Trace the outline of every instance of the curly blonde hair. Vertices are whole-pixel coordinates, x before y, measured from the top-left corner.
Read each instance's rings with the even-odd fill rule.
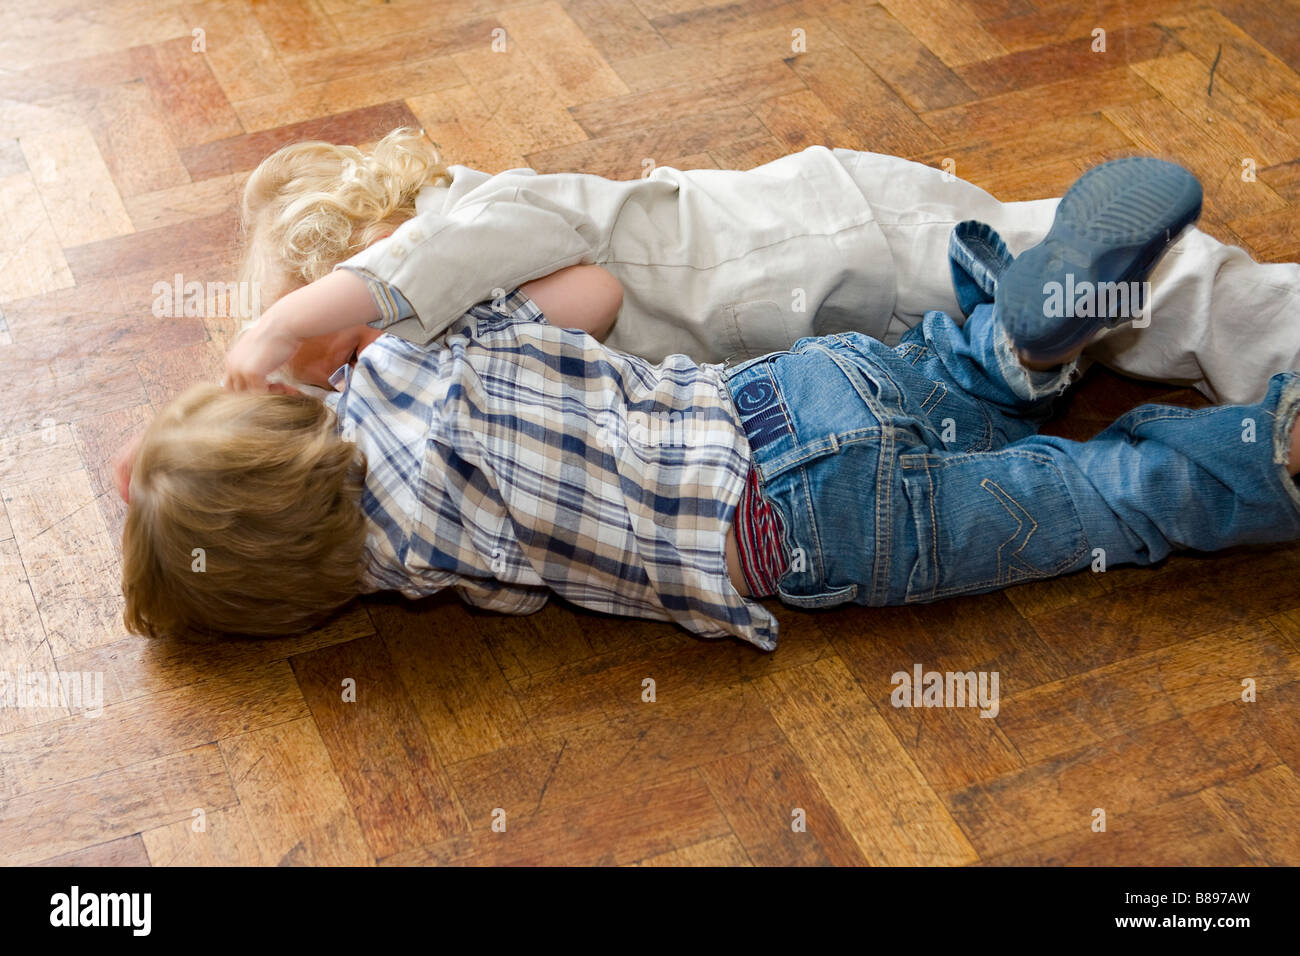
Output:
[[[284,146],[261,162],[245,184],[241,210],[244,244],[240,280],[259,290],[262,303],[267,306],[292,288],[327,275],[334,267],[414,216],[416,196],[424,186],[451,182],[451,175],[435,147],[419,131],[404,127],[389,132],[368,152],[352,146],[310,141]]]
[[[232,393],[215,385],[194,385],[162,409],[143,436],[130,479],[128,510],[123,533],[122,587],[125,599],[124,622],[130,631],[151,636],[208,637],[220,634],[275,636],[302,632],[360,593],[364,566],[365,518],[359,502],[366,468],[363,452],[337,434],[334,413],[319,401],[297,394]]]

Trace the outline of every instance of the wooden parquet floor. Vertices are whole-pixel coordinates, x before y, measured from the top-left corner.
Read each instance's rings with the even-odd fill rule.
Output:
[[[437,0],[48,1],[4,4],[0,17],[0,374],[0,672],[15,681],[102,675],[102,706],[0,706],[0,859],[9,864],[1300,864],[1300,548],[1172,558],[1157,569],[1114,569],[916,608],[805,613],[773,605],[783,628],[779,652],[693,639],[667,625],[610,619],[554,604],[528,619],[493,617],[449,600],[366,599],[323,629],[293,639],[198,646],[133,638],[121,626],[119,542],[124,510],[106,474],[109,454],[186,384],[216,377],[236,322],[222,317],[153,318],[154,283],[233,279],[238,191],[246,174],[274,147],[308,137],[367,144],[398,124],[422,126],[452,161],[494,171],[514,166],[635,177],[645,156],[660,165],[747,168],[815,143],[892,153],[941,165],[1009,200],[1058,195],[1090,163],[1142,149],[1189,165],[1206,185],[1205,229],[1269,262],[1300,259],[1300,1],[854,0]],[[999,672],[1000,713],[891,706],[891,674],[924,670]],[[1140,401],[1196,397],[1097,372],[1053,429],[1085,438]]]

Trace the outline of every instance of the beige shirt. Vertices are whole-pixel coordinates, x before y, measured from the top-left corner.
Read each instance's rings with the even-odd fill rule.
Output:
[[[525,282],[577,263],[597,263],[612,272],[624,286],[623,308],[606,344],[656,361],[669,354],[684,353],[701,362],[739,360],[787,348],[799,337],[853,329],[882,337],[889,325],[896,293],[891,255],[872,209],[840,161],[825,147],[815,146],[748,171],[655,169],[647,178],[621,182],[583,174],[541,174],[522,168],[493,175],[454,165],[452,185],[427,188],[419,195],[417,216],[345,263],[397,288],[413,308],[416,316],[389,324],[386,330],[420,345],[435,339],[472,305],[505,294]]]

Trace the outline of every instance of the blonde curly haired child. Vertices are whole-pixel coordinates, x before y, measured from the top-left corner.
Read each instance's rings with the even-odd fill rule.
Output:
[[[262,289],[264,303],[273,302],[286,292],[327,275],[337,265],[416,216],[416,198],[424,187],[451,183],[451,176],[437,149],[417,130],[401,127],[386,134],[370,150],[318,141],[294,143],[278,150],[257,166],[244,186],[241,209],[244,244],[240,279]]]
[[[948,262],[948,239],[955,222],[978,219],[999,233],[1013,256],[1043,241],[1059,200],[1003,203],[977,187],[942,171],[894,156],[817,145],[747,171],[652,167],[641,180],[617,181],[591,175],[514,169],[494,174],[446,162],[418,129],[393,130],[368,149],[315,142],[288,145],[268,157],[252,174],[245,189],[243,279],[257,283],[265,306],[343,266],[393,291],[374,327],[423,346],[439,338],[470,307],[569,266],[595,263],[619,281],[624,299],[607,344],[654,361],[679,352],[705,363],[736,361],[783,348],[805,336],[857,330],[893,346],[932,309],[963,317],[971,307]],[[1300,367],[1300,323],[1275,321],[1300,309],[1300,264],[1257,264],[1245,253],[1192,228],[1176,243],[1151,277],[1150,327],[1118,329],[1090,345],[1085,357],[1138,377],[1191,385],[1216,402],[1248,402],[1260,397],[1259,369]],[[1224,335],[1239,344],[1231,351],[1211,348]]]

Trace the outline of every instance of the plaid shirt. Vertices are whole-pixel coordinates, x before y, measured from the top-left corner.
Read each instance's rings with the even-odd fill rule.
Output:
[[[366,590],[396,590],[413,599],[453,586],[472,605],[522,615],[541,608],[551,589],[573,603],[600,612],[674,621],[701,637],[737,636],[768,651],[776,647],[777,622],[761,605],[743,598],[731,584],[725,560],[726,535],[749,471],[749,447],[718,366],[700,366],[677,354],[658,365],[604,347],[587,334],[551,326],[531,299],[518,290],[498,302],[476,306],[449,328],[442,343],[422,348],[387,333],[364,349],[341,391],[325,397],[338,415],[340,433],[365,451],[367,470],[362,505],[368,520]],[[377,280],[367,276],[388,317],[401,309]]]

